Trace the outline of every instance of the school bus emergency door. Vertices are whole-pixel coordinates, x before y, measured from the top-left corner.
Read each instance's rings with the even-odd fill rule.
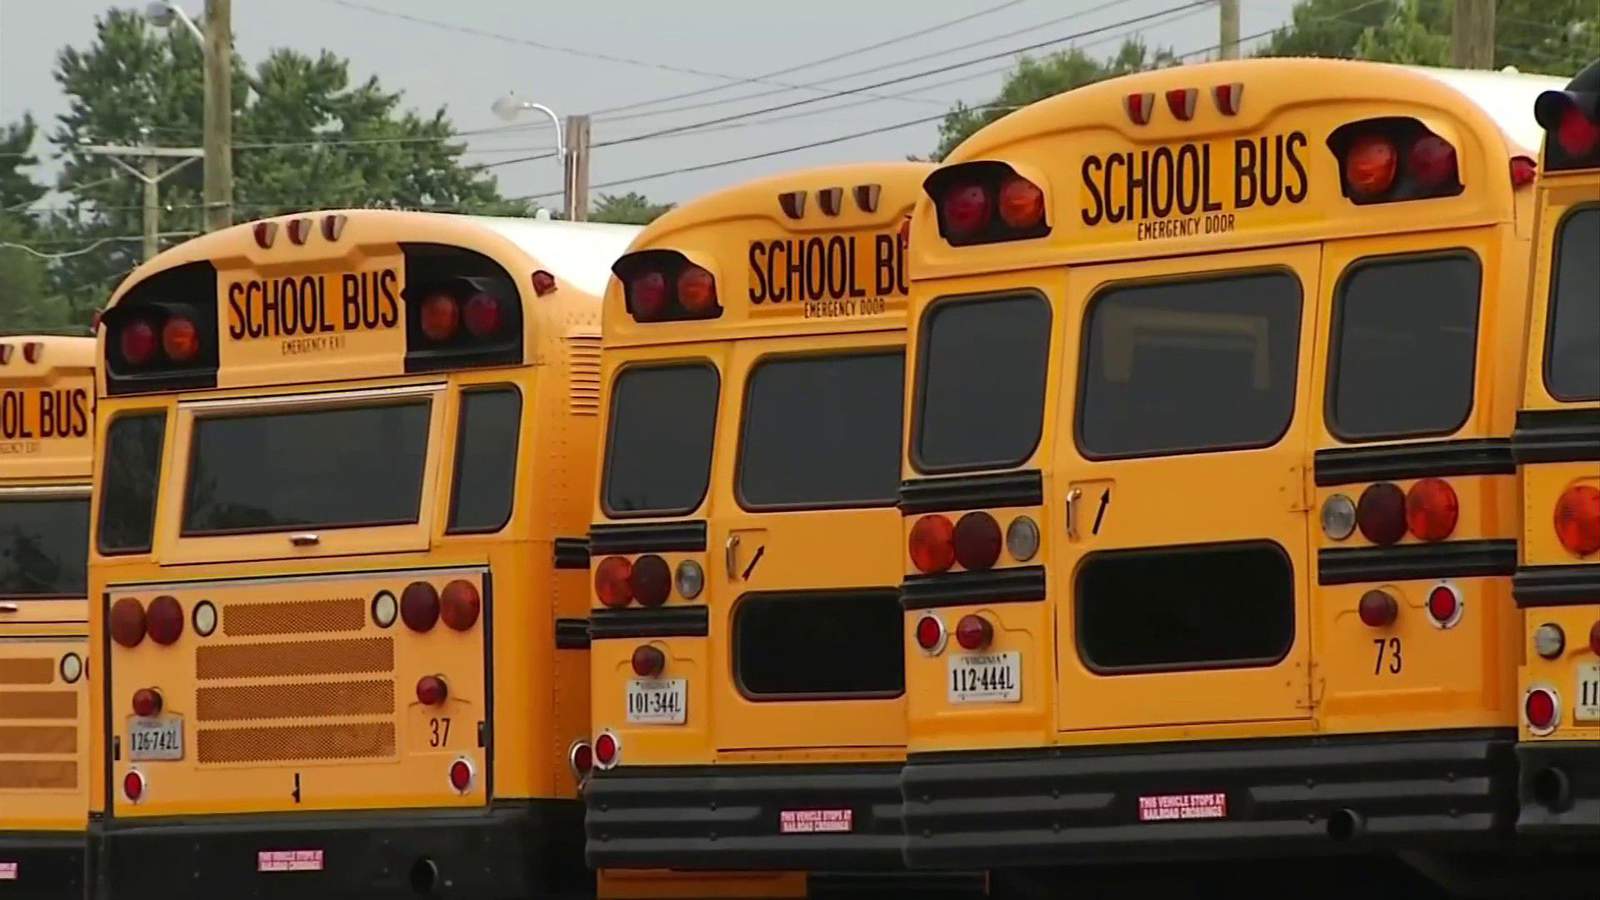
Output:
[[[908,860],[915,866],[1020,866],[1191,855],[1263,856],[1380,846],[1443,850],[1495,839],[1510,827],[1517,619],[1510,597],[1516,491],[1508,446],[1526,285],[1531,190],[1511,159],[1533,140],[1525,103],[1551,80],[1310,60],[1270,60],[1186,67],[1119,78],[1039,103],[975,134],[932,176],[912,221],[912,341],[905,545],[910,752],[904,774]]]
[[[1583,840],[1590,853],[1600,834],[1600,65],[1598,61],[1576,77],[1566,89],[1540,96],[1536,113],[1547,134],[1538,183],[1533,298],[1529,321],[1524,390],[1513,441],[1522,481],[1522,545],[1514,592],[1527,629],[1519,688],[1522,705],[1522,731],[1518,751],[1522,784],[1519,830],[1543,840]]]
[[[92,440],[94,340],[85,337],[0,335],[0,897],[53,898],[81,892],[88,785],[89,717],[85,675],[88,664],[86,566]]]
[[[100,460],[91,573],[96,739],[89,868],[94,896],[390,896],[521,897],[590,883],[581,858],[581,808],[565,751],[587,732],[586,660],[557,625],[582,611],[584,581],[559,539],[582,533],[592,464],[598,365],[598,292],[633,228],[349,210],[296,216],[229,228],[172,249],[133,273],[102,316]]]

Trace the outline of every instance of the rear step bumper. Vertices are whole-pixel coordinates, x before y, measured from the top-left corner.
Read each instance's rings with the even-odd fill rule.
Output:
[[[0,896],[10,900],[56,900],[60,898],[82,896],[85,838],[82,832],[30,832],[0,831]]]
[[[89,834],[91,900],[135,900],[185,897],[320,900],[433,897],[484,900],[541,896],[567,891],[593,893],[593,880],[580,861],[582,805],[574,800],[499,801],[486,809],[365,811],[358,813],[303,813],[199,816],[153,820],[91,820]],[[321,851],[320,868],[305,856],[292,863],[268,860],[267,867],[292,869],[262,872],[261,853],[275,851]]]
[[[1541,839],[1571,839],[1591,844],[1600,843],[1600,741],[1520,742],[1516,748],[1520,777],[1518,832]]]
[[[908,863],[913,867],[979,868],[1202,857],[1247,858],[1381,848],[1471,847],[1509,833],[1516,814],[1514,732],[1494,730],[1146,745],[1132,746],[911,754],[903,773]]]

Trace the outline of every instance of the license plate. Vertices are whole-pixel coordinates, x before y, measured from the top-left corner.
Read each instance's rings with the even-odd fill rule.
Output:
[[[952,703],[1012,703],[1020,701],[1020,653],[1015,651],[997,653],[965,654],[952,654],[949,658],[948,700]]]
[[[1587,722],[1600,721],[1600,663],[1590,663],[1577,666],[1577,682],[1576,701],[1574,713],[1576,720]]]
[[[654,724],[683,724],[686,719],[686,679],[661,679],[641,680],[637,679],[629,681],[626,689],[627,721],[631,723]]]
[[[182,760],[184,756],[183,739],[183,719],[177,715],[151,718],[136,718],[131,721],[129,739],[131,760],[138,761],[150,760],[161,761]]]

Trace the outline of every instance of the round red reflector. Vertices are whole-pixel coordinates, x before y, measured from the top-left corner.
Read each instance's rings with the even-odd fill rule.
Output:
[[[1457,497],[1449,483],[1439,478],[1424,478],[1413,484],[1407,494],[1406,503],[1406,519],[1409,531],[1420,540],[1431,542],[1442,540],[1452,533],[1457,523],[1459,508]]]
[[[664,275],[659,272],[644,272],[631,280],[629,294],[634,318],[639,321],[651,321],[661,318],[665,313],[668,305],[667,286]]]
[[[990,569],[998,559],[1002,542],[1002,533],[996,520],[986,512],[977,511],[964,514],[953,528],[953,542],[955,559],[966,569],[976,571]]]
[[[132,707],[136,716],[143,717],[152,717],[160,714],[164,706],[162,696],[158,690],[151,688],[142,688],[135,691],[132,697]]]
[[[1398,604],[1393,596],[1381,590],[1370,590],[1362,595],[1358,604],[1358,612],[1363,623],[1370,627],[1386,627],[1396,620],[1398,612]]]
[[[157,342],[154,330],[149,322],[141,319],[130,322],[121,329],[119,336],[119,346],[122,358],[129,366],[141,366],[150,362],[156,354]]]
[[[447,341],[455,336],[459,327],[461,315],[459,305],[454,297],[443,293],[434,293],[425,298],[419,312],[419,325],[424,336],[430,341],[439,342]]]
[[[471,766],[467,761],[458,759],[451,764],[449,771],[450,784],[459,792],[465,793],[471,788],[473,781],[473,771]]]
[[[435,675],[428,675],[420,678],[416,686],[416,695],[420,704],[427,706],[438,706],[445,702],[448,696],[448,687],[443,678]]]
[[[654,607],[663,604],[670,596],[672,580],[670,568],[662,557],[651,554],[639,557],[632,565],[628,580],[632,596],[643,606]]]
[[[569,751],[569,763],[575,775],[580,779],[586,776],[592,771],[594,764],[594,758],[593,749],[586,741],[576,741]]]
[[[1589,643],[1591,651],[1597,655],[1600,655],[1600,620],[1597,620],[1591,628],[1589,636]]]
[[[609,732],[603,732],[594,740],[593,749],[595,764],[601,768],[610,768],[618,761],[620,753],[620,744],[616,736]]]
[[[165,354],[171,361],[181,363],[195,359],[199,353],[199,336],[197,328],[189,318],[182,316],[173,316],[167,320],[162,329],[162,343]]]
[[[665,654],[658,648],[647,645],[641,645],[634,650],[631,657],[631,665],[636,675],[641,678],[656,678],[664,669],[666,661]]]
[[[1591,121],[1577,106],[1569,104],[1565,110],[1556,131],[1556,138],[1565,153],[1573,157],[1584,157],[1600,148],[1600,122]]]
[[[1365,198],[1372,198],[1387,192],[1394,183],[1398,162],[1398,153],[1394,144],[1387,138],[1380,135],[1368,134],[1356,138],[1349,147],[1344,164],[1346,180],[1353,192]]]
[[[1030,181],[1019,176],[1010,176],[1003,181],[1000,188],[998,208],[1000,218],[1008,227],[1019,230],[1033,228],[1043,223],[1045,211],[1042,190]]]
[[[147,618],[143,607],[137,599],[125,597],[114,602],[109,617],[109,625],[112,638],[120,645],[131,648],[141,643],[147,632]]]
[[[1535,688],[1527,693],[1525,700],[1525,714],[1528,722],[1533,730],[1546,732],[1554,729],[1557,723],[1558,705],[1556,697],[1551,691],[1541,688]]]
[[[677,295],[679,304],[688,312],[695,315],[705,315],[716,307],[716,294],[713,276],[705,269],[696,265],[689,265],[679,275],[677,281]]]
[[[464,631],[474,627],[480,615],[481,600],[477,588],[469,581],[458,579],[447,584],[441,594],[441,617],[448,626],[456,631]]]
[[[122,780],[123,791],[127,799],[136,803],[141,799],[145,786],[145,781],[141,773],[137,771],[129,771]]]
[[[948,518],[942,515],[935,514],[922,517],[913,525],[909,537],[909,551],[914,566],[923,573],[934,574],[947,571],[955,561],[954,527]]]
[[[1456,178],[1457,166],[1455,149],[1441,137],[1431,134],[1423,134],[1412,144],[1407,161],[1408,170],[1419,186],[1429,190],[1435,189],[1453,182]]]
[[[944,221],[949,237],[958,239],[975,235],[988,225],[992,214],[990,194],[984,186],[976,183],[954,185],[945,195],[941,205]]]
[[[936,616],[926,615],[918,620],[915,629],[915,636],[918,646],[923,650],[931,653],[939,650],[945,639],[945,631],[942,623]]]
[[[968,614],[959,621],[955,632],[957,641],[963,649],[971,651],[981,650],[989,645],[993,638],[993,629],[989,622],[981,616],[974,614]]]
[[[596,568],[595,575],[596,595],[603,605],[610,608],[621,608],[626,606],[634,599],[630,579],[632,566],[627,558],[619,556],[606,557]]]
[[[182,635],[185,617],[181,606],[175,597],[164,595],[152,600],[146,613],[147,629],[152,640],[161,645],[171,645]]]
[[[1559,497],[1555,508],[1554,527],[1558,538],[1563,547],[1577,556],[1585,556],[1600,550],[1600,489],[1586,484],[1569,486]]]
[[[1400,488],[1392,483],[1380,482],[1371,485],[1364,490],[1358,501],[1356,515],[1358,528],[1366,539],[1375,544],[1388,545],[1397,542],[1405,535],[1407,527],[1406,512],[1406,498]]]
[[[491,336],[499,330],[501,322],[501,307],[499,299],[487,293],[476,293],[469,298],[464,306],[463,317],[467,331],[475,337],[484,338]]]
[[[410,629],[419,632],[426,632],[431,630],[437,622],[440,612],[440,599],[436,590],[430,583],[419,581],[410,583],[403,591],[401,598],[401,618]]]
[[[1455,591],[1446,585],[1438,585],[1430,591],[1427,603],[1429,613],[1436,623],[1446,626],[1453,625],[1459,618],[1461,611],[1461,606],[1459,597]]]

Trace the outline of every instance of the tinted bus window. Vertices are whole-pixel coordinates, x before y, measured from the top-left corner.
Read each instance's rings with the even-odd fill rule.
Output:
[[[1546,384],[1553,398],[1565,401],[1600,400],[1600,207],[1587,207],[1573,213],[1561,224],[1557,240],[1546,359]]]
[[[884,697],[903,692],[903,613],[896,590],[856,592],[815,592],[751,596],[741,600],[735,610],[733,630],[735,677],[742,692],[753,699],[795,699],[799,697]]]
[[[1268,272],[1111,287],[1090,302],[1078,417],[1078,441],[1084,455],[1094,458],[1126,457],[1267,446],[1279,440],[1293,417],[1303,293],[1297,277],[1285,272]]]
[[[1052,312],[1046,298],[1036,294],[1010,296],[939,301],[929,308],[923,328],[912,451],[914,465],[925,472],[1012,466],[1026,461],[1040,439]]]
[[[1431,255],[1355,262],[1346,273],[1335,298],[1328,426],[1340,439],[1359,440],[1451,433],[1465,421],[1472,406],[1481,269],[1478,259],[1465,255]]]
[[[158,483],[163,451],[166,415],[163,411],[119,416],[108,428],[102,476],[97,546],[103,554],[140,553],[150,550],[154,523]]]
[[[0,500],[0,597],[83,597],[86,592],[89,505],[88,498]]]
[[[419,515],[423,472],[429,435],[430,401],[416,401],[397,404],[263,414],[198,417],[195,421],[191,461],[182,526],[183,536],[273,531],[293,528],[370,526],[414,523]]]
[[[890,353],[800,357],[760,362],[749,375],[743,419],[738,481],[741,505],[747,508],[892,504],[897,498],[900,476],[900,438],[902,422],[904,354]]]
[[[514,493],[521,407],[520,393],[514,387],[462,391],[454,481],[448,532],[496,531],[503,527],[510,517]]]
[[[719,383],[717,371],[706,363],[664,366],[629,367],[617,375],[614,383],[603,490],[605,509],[611,515],[684,514],[698,506],[708,486]]]

